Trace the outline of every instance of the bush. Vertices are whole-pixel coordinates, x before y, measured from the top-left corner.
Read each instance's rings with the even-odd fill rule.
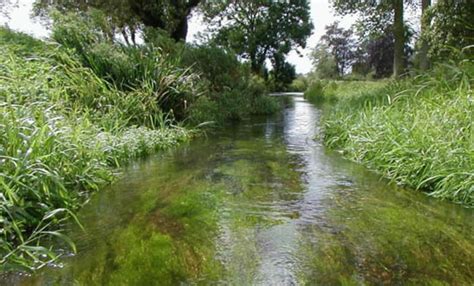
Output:
[[[387,81],[347,81],[317,80],[313,81],[308,89],[305,93],[305,98],[314,103],[327,102],[335,102],[341,99],[354,98],[358,97],[364,94],[370,93],[372,91],[377,91],[385,87]]]
[[[204,99],[199,99],[191,105],[189,113],[191,121],[195,124],[199,124],[203,121],[212,121],[220,123],[226,120],[239,120],[252,114],[267,114],[276,112],[280,107],[276,99],[266,96],[268,92],[263,79],[255,76],[251,76],[248,66],[239,62],[236,55],[230,51],[214,46],[202,45],[200,46],[191,46],[186,48],[182,56],[181,66],[191,66],[191,69],[200,76],[203,89],[208,91]],[[206,113],[216,112],[219,114],[206,114]]]
[[[220,111],[219,105],[214,101],[210,99],[206,96],[201,96],[190,106],[189,119],[192,123],[196,124],[207,123],[205,122],[213,123],[217,123],[223,121],[223,115]]]
[[[201,79],[205,81],[208,89],[212,92],[216,92],[227,91],[236,87],[248,76],[248,72],[244,66],[239,62],[235,54],[228,50],[218,47],[210,45],[202,45],[198,46],[187,46],[181,57],[181,67],[191,67],[192,70],[200,75]]]
[[[311,102],[315,103],[322,102],[324,97],[324,83],[320,80],[316,80],[312,82],[311,82],[309,86],[305,92],[304,93],[304,98]]]
[[[303,76],[299,76],[292,82],[289,88],[289,91],[296,92],[304,92],[306,91],[308,87],[308,83],[306,78]]]

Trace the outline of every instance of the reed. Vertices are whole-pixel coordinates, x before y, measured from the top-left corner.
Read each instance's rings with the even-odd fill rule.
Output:
[[[326,145],[340,150],[350,159],[360,162],[399,183],[424,191],[431,196],[452,201],[470,207],[474,206],[474,107],[472,89],[474,74],[474,63],[466,60],[459,63],[437,65],[432,72],[417,77],[387,84],[385,88],[358,92],[338,102],[325,117],[325,134],[324,138]]]
[[[76,220],[75,213],[86,201],[90,194],[113,181],[116,176],[116,168],[131,159],[147,155],[162,149],[169,148],[189,138],[191,132],[177,125],[172,115],[163,111],[155,94],[144,88],[118,89],[115,84],[104,79],[92,69],[84,65],[71,51],[52,43],[47,44],[20,33],[0,28],[0,120],[0,271],[37,269],[56,259],[64,253],[75,251],[74,244],[63,233],[65,223],[69,220]],[[161,83],[160,90],[177,89],[188,83],[189,78],[183,73],[168,71],[169,81]]]

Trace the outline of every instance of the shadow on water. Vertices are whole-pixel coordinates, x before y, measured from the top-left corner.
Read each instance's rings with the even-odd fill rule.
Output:
[[[103,192],[97,193],[79,214],[86,232],[72,228],[69,233],[77,243],[79,254],[63,258],[61,265],[45,269],[30,277],[15,276],[11,282],[20,285],[155,285],[181,284],[286,285],[308,284],[312,285],[411,284],[416,285],[449,284],[466,285],[474,281],[473,211],[450,204],[434,200],[422,194],[392,185],[357,165],[342,159],[337,153],[326,150],[318,140],[313,140],[319,133],[320,110],[296,95],[293,103],[282,114],[272,117],[258,117],[224,129],[188,145],[135,164],[125,170],[122,179]]]

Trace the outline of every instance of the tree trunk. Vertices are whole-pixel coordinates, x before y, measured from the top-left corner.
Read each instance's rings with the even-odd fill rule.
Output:
[[[404,33],[403,10],[403,0],[393,0],[394,18],[394,36],[395,40],[394,47],[394,65],[393,76],[396,78],[400,77],[403,74],[405,65],[404,54],[405,37]]]
[[[421,0],[422,13],[421,20],[421,44],[419,53],[420,69],[420,70],[424,71],[428,69],[429,67],[428,53],[429,47],[428,43],[425,38],[424,35],[425,34],[429,24],[426,18],[426,11],[429,7],[431,4],[431,0]]]
[[[251,52],[250,54],[251,72],[254,74],[259,74],[261,69],[261,67],[258,63],[256,55],[254,52]]]
[[[154,10],[145,4],[149,4],[150,0],[143,0],[139,1],[135,0],[130,0],[131,8],[135,15],[137,15],[145,26],[162,29],[169,32],[170,37],[176,41],[185,41],[188,30],[188,17],[193,9],[202,1],[200,0],[176,1],[168,1],[170,6],[172,19],[167,19],[166,12],[170,12],[170,11],[163,11],[156,8]],[[170,21],[176,23],[176,25],[170,25]]]
[[[176,41],[184,41],[185,43],[188,30],[188,22],[187,15],[180,19],[178,23],[178,24],[174,30],[171,34],[171,38],[172,38]]]

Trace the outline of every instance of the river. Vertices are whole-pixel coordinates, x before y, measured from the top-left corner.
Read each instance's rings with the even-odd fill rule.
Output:
[[[358,165],[344,159],[337,152],[326,149],[318,138],[321,131],[320,118],[322,111],[299,96],[292,96],[292,103],[280,114],[269,117],[257,117],[234,124],[175,149],[133,164],[126,168],[118,181],[105,190],[95,194],[79,214],[84,230],[72,226],[68,232],[77,244],[78,254],[66,254],[57,265],[46,267],[34,275],[16,277],[13,284],[24,285],[293,285],[470,285],[474,280],[474,229],[473,210],[433,199],[419,192],[399,187]]]

